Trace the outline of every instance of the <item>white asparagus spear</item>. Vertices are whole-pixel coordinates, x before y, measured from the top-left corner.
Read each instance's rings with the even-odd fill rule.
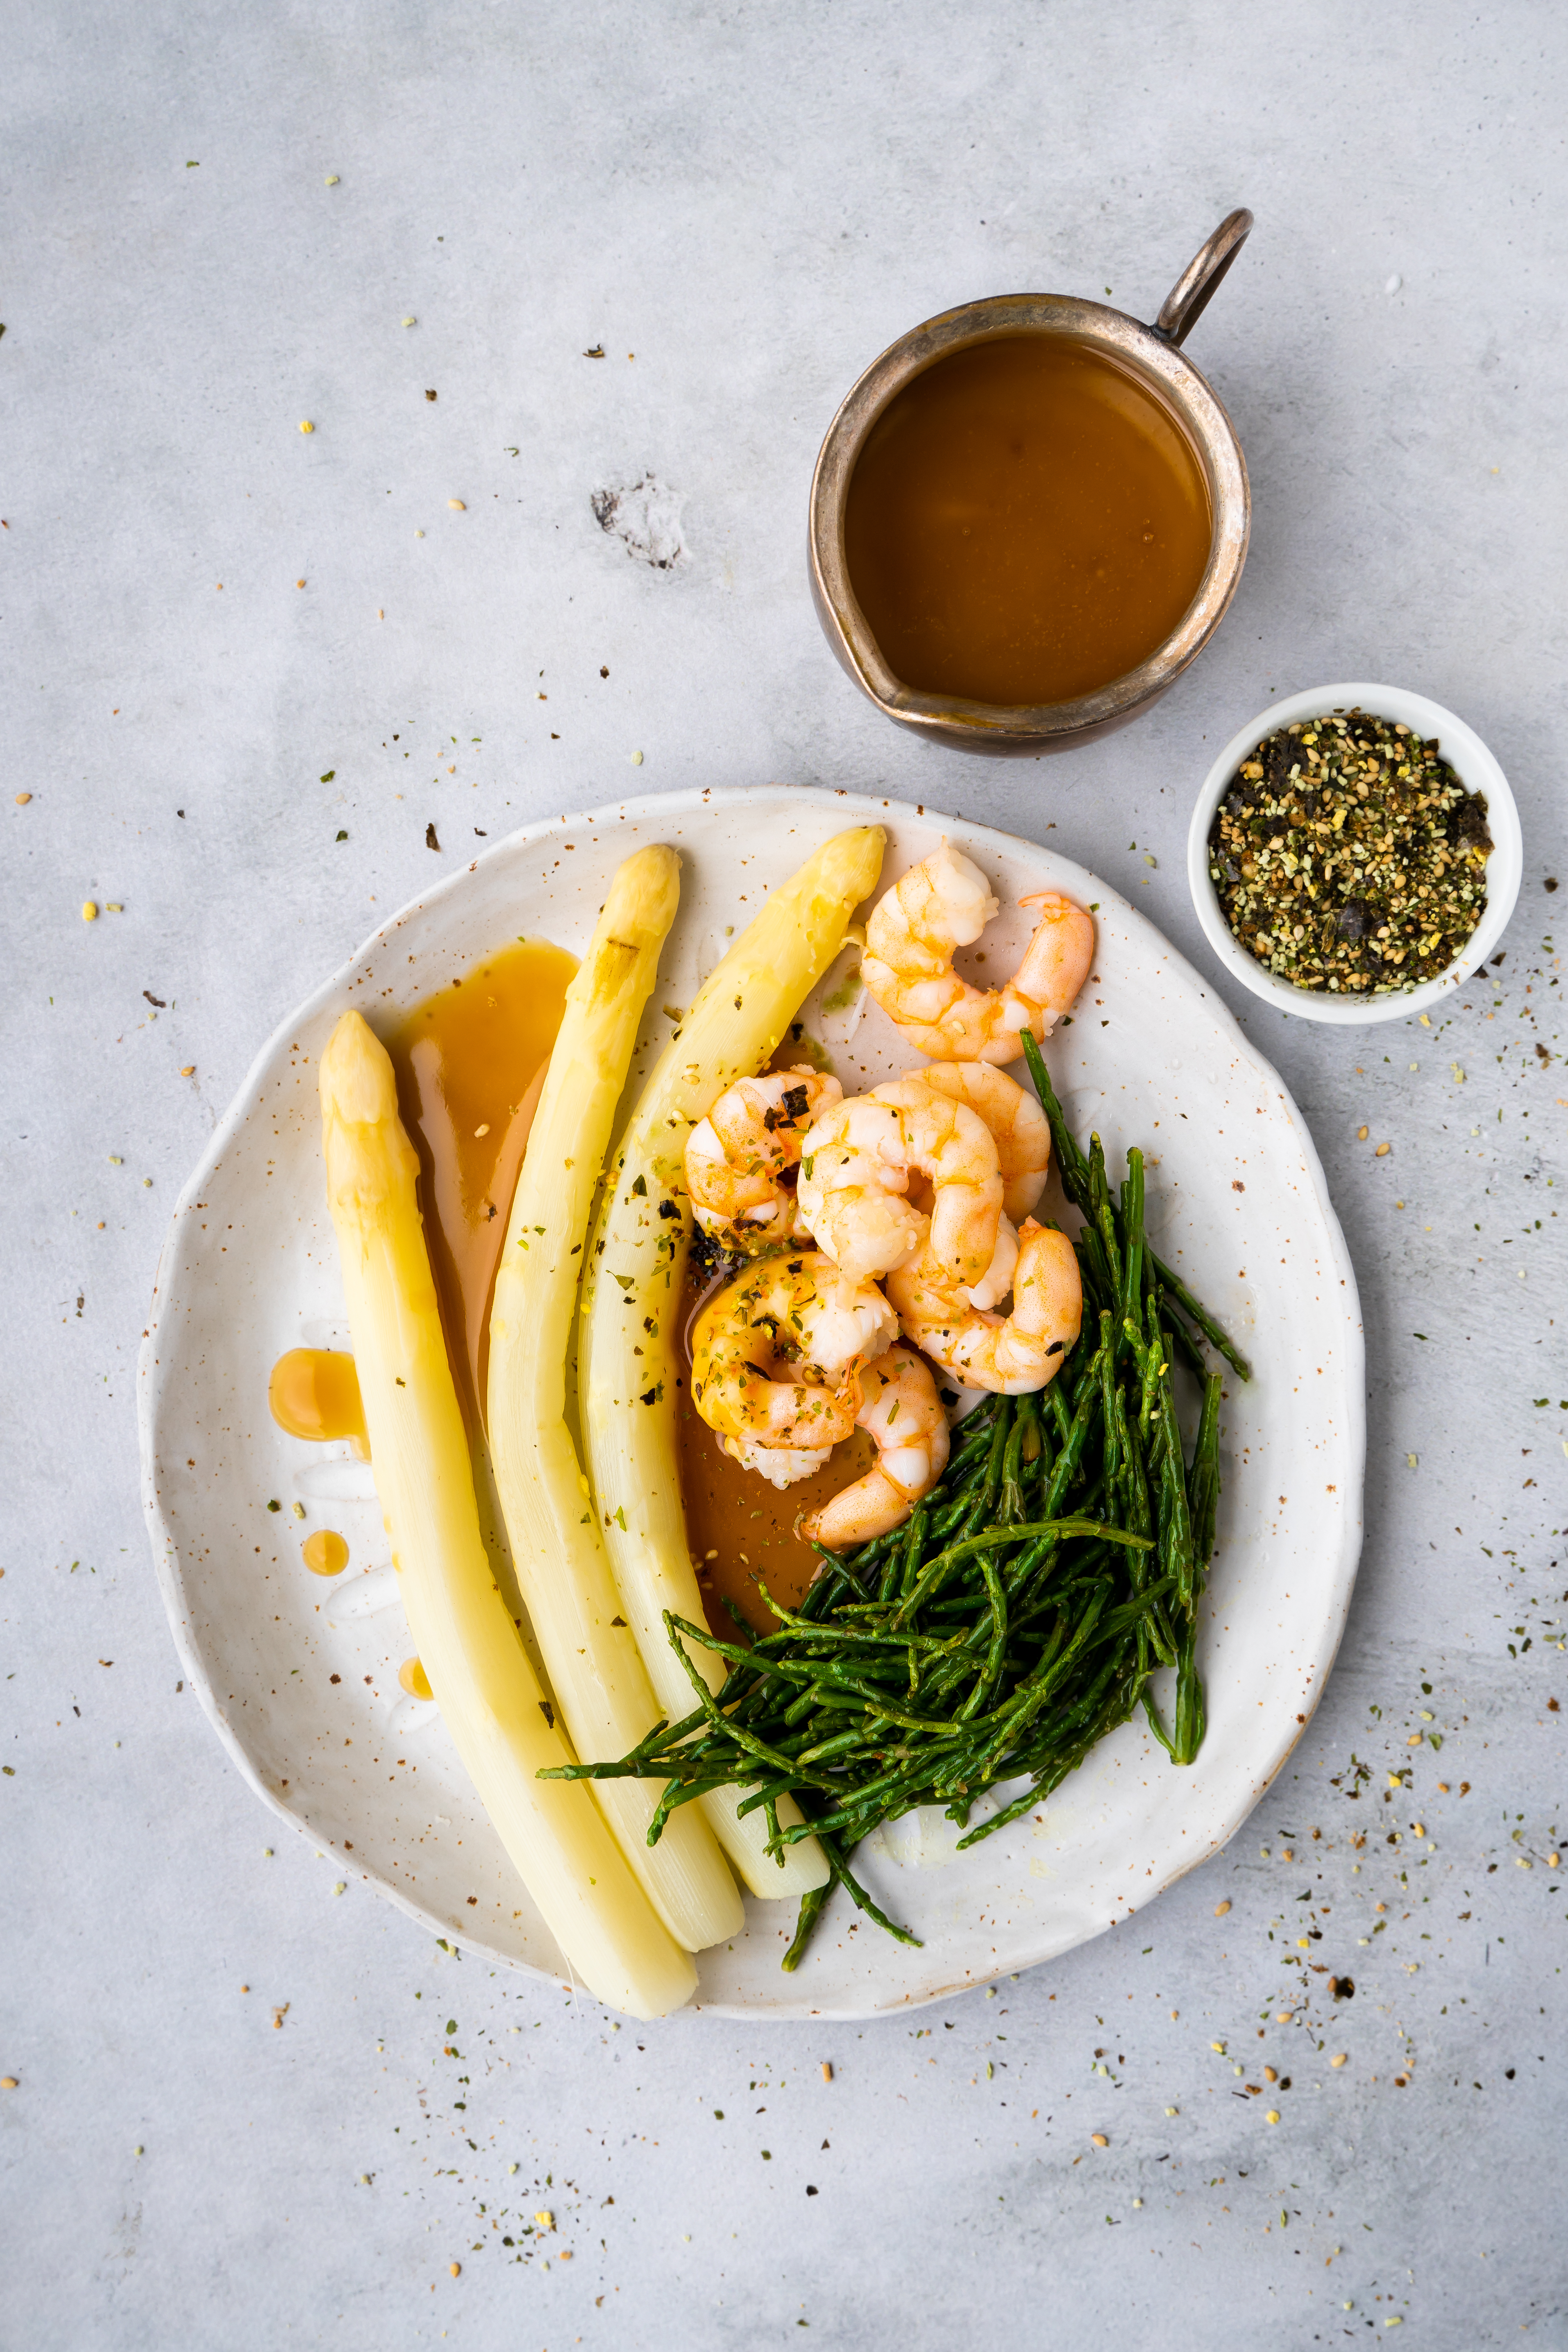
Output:
[[[647,1738],[661,1713],[620,1601],[567,1416],[567,1370],[590,1216],[616,1110],[679,896],[679,858],[666,846],[640,849],[615,874],[592,940],[569,990],[512,1204],[489,1321],[488,1438],[514,1566],[555,1702],[580,1761],[616,1760]],[[652,1848],[646,1836],[666,1782],[629,1777],[588,1783],[637,1879],[676,1939],[693,1951],[731,1937],[744,1926],[741,1897],[707,1823],[694,1805],[676,1809]]]
[[[648,1077],[606,1181],[584,1297],[579,1381],[584,1433],[616,1582],[660,1706],[677,1721],[694,1707],[693,1687],[667,1638],[665,1611],[701,1625],[704,1612],[689,1551],[679,1484],[676,1418],[684,1274],[692,1223],[682,1168],[687,1136],[728,1086],[764,1066],[810,990],[840,950],[855,909],[876,887],[886,835],[878,826],[836,835],[774,892],[709,979]],[[763,1811],[738,1815],[739,1792],[724,1789],[700,1800],[726,1853],[755,1895],[796,1898],[826,1880],[827,1864],[815,1838],[787,1846],[783,1869],[764,1851],[768,1830]],[[688,1643],[686,1650],[712,1690],[726,1672],[715,1653]],[[799,1812],[787,1799],[780,1804],[780,1822],[799,1823]]]
[[[410,1631],[447,1727],[494,1827],[571,1967],[598,1998],[641,2019],[663,2014],[685,2003],[696,1987],[695,1969],[654,1912],[584,1786],[537,1780],[536,1772],[574,1761],[495,1580],[480,1531],[468,1441],[444,1338],[416,1191],[416,1156],[398,1116],[394,1072],[386,1053],[358,1013],[343,1014],[319,1065],[326,1174],[373,1465]]]

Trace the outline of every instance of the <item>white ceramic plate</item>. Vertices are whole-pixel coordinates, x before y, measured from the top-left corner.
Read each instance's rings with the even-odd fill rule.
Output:
[[[163,1253],[139,1378],[144,1502],[162,1586],[184,1667],[231,1756],[266,1804],[436,1933],[498,1962],[563,1979],[561,1955],[520,1887],[430,1706],[404,1698],[395,1677],[409,1644],[368,1473],[339,1449],[303,1445],[274,1426],[266,1403],[269,1367],[286,1348],[347,1339],[317,1137],[316,1055],[346,1005],[388,1024],[441,983],[520,933],[584,949],[613,866],[637,843],[670,841],[684,857],[682,902],[653,1002],[684,1004],[761,897],[835,830],[870,819],[889,829],[882,887],[948,835],[989,875],[1004,909],[982,942],[987,981],[1012,968],[1028,933],[1019,895],[1047,886],[1098,905],[1099,958],[1074,1017],[1047,1048],[1058,1093],[1079,1133],[1100,1129],[1117,1176],[1129,1143],[1150,1153],[1149,1223],[1155,1245],[1227,1325],[1256,1368],[1251,1385],[1228,1381],[1218,1547],[1203,1617],[1209,1731],[1196,1766],[1176,1770],[1137,1722],[1116,1732],[1047,1805],[963,1854],[941,1814],[915,1813],[866,1842],[857,1865],[882,1905],[924,1939],[919,1950],[896,1944],[836,1897],[795,1976],[778,1967],[794,1926],[790,1906],[748,1901],[745,1935],[701,1957],[698,2004],[731,2015],[856,2017],[922,2002],[1060,1954],[1121,1920],[1228,1840],[1279,1769],[1321,1696],[1345,1621],[1359,1549],[1364,1433],[1363,1343],[1353,1275],[1311,1140],[1289,1097],[1213,992],[1138,912],[1081,868],[1031,844],[904,804],[771,786],[648,798],[520,833],[395,917],[267,1045],[180,1202]],[[855,1011],[806,1010],[852,1091],[917,1062],[864,999]],[[303,1568],[294,1501],[349,1538],[352,1567],[331,1582]]]

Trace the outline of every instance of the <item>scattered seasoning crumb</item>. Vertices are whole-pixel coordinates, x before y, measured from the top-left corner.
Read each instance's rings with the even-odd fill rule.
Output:
[[[99,908],[95,902],[89,900],[82,903],[80,911],[82,919],[86,922],[97,920],[99,914]]]
[[[448,509],[460,511],[466,510],[465,501],[452,497],[447,501]]]
[[[1101,2133],[1093,2133],[1091,2137],[1091,2145],[1098,2148],[1106,2148],[1110,2145],[1108,2136]]]
[[[1266,2122],[1271,2125],[1278,2125],[1281,2119],[1279,2111],[1271,2109],[1266,2113]]]
[[[16,804],[20,806],[29,804],[33,796],[30,792],[24,791],[16,794]]]
[[[298,427],[301,434],[309,435],[313,433],[315,429],[313,422],[307,420],[302,420]]]
[[[830,2062],[823,2061],[821,2066],[821,2075],[824,2083],[831,2083],[834,2078],[834,2071]]]
[[[460,2276],[461,2267],[459,2263],[453,2261],[448,2266],[450,2275],[454,2278]]]
[[[640,765],[644,763],[644,753],[639,750],[633,752],[630,756],[630,764]]]
[[[1223,1916],[1229,1913],[1231,1906],[1231,1902],[1227,1899],[1215,1906],[1215,1916]]]
[[[1208,867],[1228,925],[1238,941],[1272,972],[1299,986],[1348,993],[1406,992],[1442,974],[1460,958],[1486,905],[1485,861],[1492,847],[1484,796],[1468,792],[1432,740],[1357,709],[1296,723],[1263,740],[1241,766],[1210,826]]]
[[[179,1074],[185,1078],[195,1075],[195,1065],[182,1066]]]
[[[1347,2062],[1348,2053],[1333,2053],[1330,2060],[1331,2068],[1337,2070],[1343,2067]]]
[[[340,184],[340,176],[336,173],[326,175],[324,184],[329,186]]]
[[[18,2079],[13,2075],[7,2074],[0,2078],[0,2089],[12,2090],[18,2088],[19,2084]]]
[[[403,317],[401,323],[405,329],[416,325],[416,320],[413,315]]]

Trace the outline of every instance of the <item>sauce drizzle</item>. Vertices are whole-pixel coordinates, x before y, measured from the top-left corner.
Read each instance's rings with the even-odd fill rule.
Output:
[[[323,1443],[349,1439],[362,1460],[369,1458],[360,1388],[353,1356],[346,1351],[300,1348],[286,1351],[275,1363],[268,1381],[268,1403],[273,1418],[289,1434],[305,1440]]]
[[[576,960],[549,942],[524,940],[486,960],[417,1005],[387,1044],[397,1078],[400,1112],[420,1159],[420,1199],[448,1349],[470,1431],[482,1428],[490,1298],[518,1176]]]
[[[301,1548],[304,1563],[313,1573],[324,1577],[337,1576],[347,1566],[350,1556],[350,1546],[340,1533],[328,1529],[318,1529],[306,1538]]]

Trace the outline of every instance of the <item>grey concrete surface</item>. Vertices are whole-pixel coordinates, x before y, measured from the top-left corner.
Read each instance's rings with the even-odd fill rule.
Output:
[[[1563,827],[1564,23],[1531,1],[1321,4],[682,5],[5,5],[0,10],[5,999],[6,1504],[0,1546],[4,2242],[0,2341],[23,2352],[274,2347],[677,2347],[1341,2344],[1568,2345],[1561,2219],[1564,1776],[1563,1066],[1554,923]],[[1292,1768],[1223,1857],[1070,1960],[921,2017],[823,2032],[684,2018],[643,2030],[458,1959],[271,1829],[179,1684],[138,1510],[132,1370],[157,1248],[177,1188],[269,1026],[395,906],[483,833],[641,789],[793,777],[890,790],[1051,839],[1131,891],[1205,970],[1181,867],[1186,813],[1214,746],[1276,693],[1349,675],[1404,681],[1458,709],[1497,750],[1523,807],[1527,878],[1502,961],[1440,1024],[1340,1035],[1236,1003],[1308,1112],[1357,1262],[1371,1342],[1367,1547],[1342,1661]],[[1040,765],[970,762],[900,737],[852,692],[819,640],[802,561],[808,470],[835,402],[870,356],[918,318],[982,291],[1102,290],[1147,318],[1204,234],[1238,201],[1258,227],[1190,346],[1238,423],[1257,499],[1251,562],[1220,639],[1153,715],[1110,741]],[[593,496],[653,478],[662,567],[599,526]]]

